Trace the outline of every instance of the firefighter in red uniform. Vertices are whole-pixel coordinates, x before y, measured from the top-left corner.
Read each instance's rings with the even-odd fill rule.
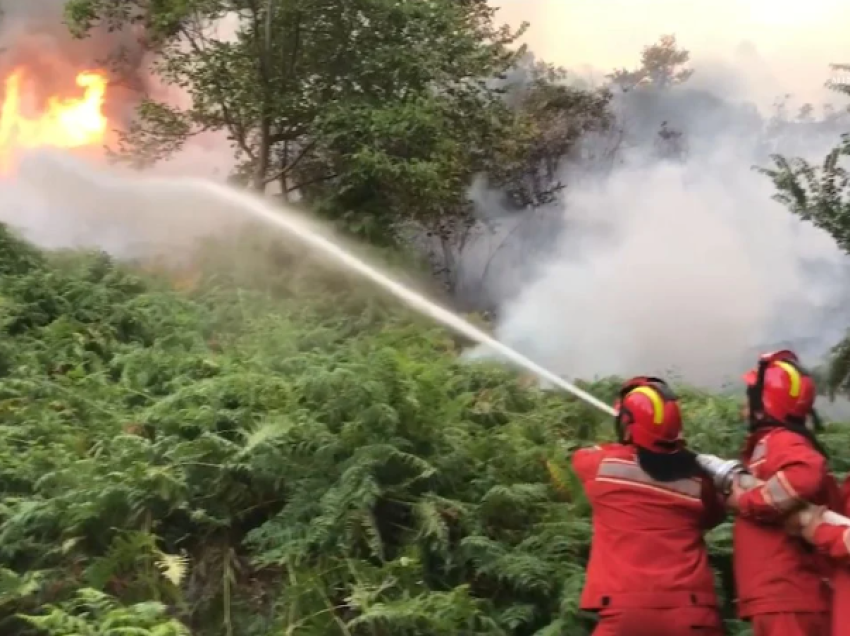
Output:
[[[818,505],[836,505],[837,487],[828,469],[825,453],[807,424],[810,417],[817,419],[813,410],[815,387],[812,378],[800,365],[796,355],[788,350],[762,356],[757,367],[744,376],[747,385],[749,430],[742,461],[752,474],[765,482],[758,487],[745,492],[735,486],[727,503],[738,515],[734,525],[734,564],[740,617],[751,621],[755,636],[829,636],[830,593],[825,578],[828,574],[825,561],[801,539],[787,534],[782,524],[786,517],[806,502]]]
[[[713,576],[703,535],[725,517],[722,501],[711,480],[703,476],[682,438],[682,423],[677,398],[662,379],[641,377],[628,381],[621,389],[616,422],[620,442],[578,450],[573,457],[573,466],[582,483],[593,510],[593,538],[581,608],[599,613],[600,620],[593,636],[682,636],[699,633],[705,636],[723,636]]]

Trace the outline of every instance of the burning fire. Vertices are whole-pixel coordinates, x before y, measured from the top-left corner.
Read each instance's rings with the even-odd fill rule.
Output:
[[[107,120],[102,111],[106,93],[107,79],[103,73],[96,71],[83,72],[77,75],[76,83],[83,91],[83,96],[75,98],[49,97],[41,114],[30,116],[24,114],[21,93],[25,74],[23,69],[16,69],[5,81],[5,93],[0,111],[0,174],[8,174],[12,167],[13,154],[17,150],[42,147],[65,148],[75,148],[97,144],[103,141],[107,126]]]

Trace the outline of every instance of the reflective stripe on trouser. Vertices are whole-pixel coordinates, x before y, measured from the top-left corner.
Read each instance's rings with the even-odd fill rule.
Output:
[[[607,610],[600,613],[600,620],[594,631],[592,636],[723,636],[722,622],[716,609],[707,607],[684,607],[677,609],[639,609]]]
[[[752,616],[751,621],[754,636],[830,636],[831,632],[830,615],[826,613],[776,613],[774,614],[763,614]]]

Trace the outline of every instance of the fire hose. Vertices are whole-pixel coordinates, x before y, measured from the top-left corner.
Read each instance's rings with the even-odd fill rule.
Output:
[[[758,487],[764,483],[749,472],[739,460],[725,460],[714,455],[706,454],[697,454],[696,459],[701,468],[711,477],[718,488],[723,494],[728,495],[736,482],[741,489],[746,491]],[[850,518],[830,510],[821,511],[818,507],[807,504],[789,515],[796,516],[799,523],[802,527],[807,526],[818,514],[822,523],[830,525],[850,527]]]

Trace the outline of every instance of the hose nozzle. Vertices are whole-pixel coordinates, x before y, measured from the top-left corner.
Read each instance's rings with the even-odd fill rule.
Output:
[[[709,454],[697,454],[696,459],[699,465],[712,479],[716,487],[725,495],[730,494],[736,476],[744,474],[749,474],[744,465],[739,460],[726,460],[717,456]]]

